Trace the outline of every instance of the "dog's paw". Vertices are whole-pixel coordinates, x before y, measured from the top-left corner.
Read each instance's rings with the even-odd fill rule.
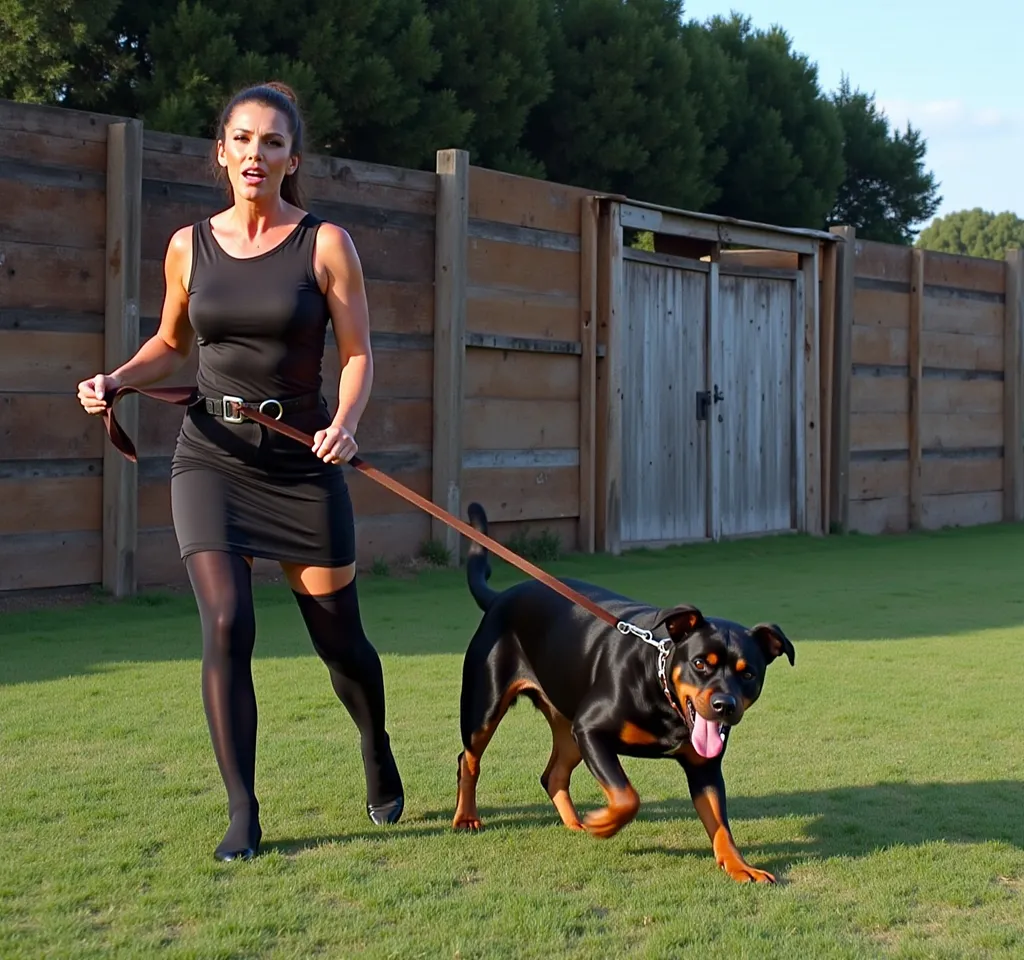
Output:
[[[776,880],[774,875],[766,871],[753,867],[741,860],[739,861],[726,861],[721,864],[721,868],[734,880],[741,883],[753,882],[775,884]]]
[[[607,807],[587,814],[583,820],[582,827],[587,833],[598,838],[607,839],[613,836],[631,821],[632,816],[629,812]]]
[[[453,822],[453,829],[458,830],[472,832],[479,832],[482,828],[482,822],[479,818],[467,817],[458,817]]]

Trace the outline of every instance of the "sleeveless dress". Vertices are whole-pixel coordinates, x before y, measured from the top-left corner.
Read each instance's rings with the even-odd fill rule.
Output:
[[[250,421],[229,422],[207,403],[227,396],[257,403],[270,398],[286,403],[282,420],[311,435],[329,425],[332,417],[321,393],[321,363],[330,316],[326,298],[318,286],[313,267],[314,244],[320,220],[308,213],[281,244],[256,257],[242,259],[229,256],[214,239],[208,219],[193,225],[193,263],[189,288],[189,317],[199,343],[197,385],[205,400],[187,409],[178,437],[171,467],[171,504],[173,521],[182,559],[199,551],[219,551],[315,566],[343,566],[355,561],[355,533],[351,500],[342,467],[324,463],[307,446]]]

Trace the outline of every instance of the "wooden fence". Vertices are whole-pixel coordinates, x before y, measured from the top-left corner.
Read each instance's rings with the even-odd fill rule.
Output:
[[[1021,387],[1022,257],[1012,250],[1006,262],[966,258],[858,240],[850,227],[836,230],[844,239],[838,282],[835,430],[835,523],[850,530],[874,534],[1024,519],[1024,449],[1021,432]]]
[[[225,198],[208,173],[211,142],[144,131],[137,121],[0,101],[0,574],[0,591],[100,583],[117,593],[184,578],[169,515],[169,467],[182,409],[132,397],[119,404],[119,418],[138,440],[139,466],[127,463],[104,442],[100,422],[83,414],[74,397],[77,381],[121,362],[156,329],[163,293],[162,259],[172,231],[222,208]],[[358,433],[362,454],[411,488],[457,509],[473,496],[486,502],[502,539],[524,526],[553,529],[569,551],[579,546],[580,474],[594,464],[580,459],[580,190],[471,168],[463,151],[442,151],[436,174],[315,156],[304,162],[311,211],[350,230],[367,278],[376,374],[373,395]],[[430,517],[350,470],[360,561],[413,553],[432,535]],[[324,360],[325,383],[338,374],[337,347],[329,341]],[[195,352],[175,381],[188,382],[195,373]],[[444,527],[432,532],[458,548]]]
[[[1021,424],[1021,258],[1002,263],[942,257],[858,241],[847,227],[833,238],[695,215],[473,167],[462,151],[441,151],[434,173],[314,156],[304,162],[311,210],[352,233],[367,277],[376,378],[359,434],[362,454],[411,488],[461,515],[471,498],[485,502],[501,540],[524,527],[552,529],[567,550],[615,550],[638,540],[670,541],[784,527],[820,533],[832,526],[875,532],[1022,517]],[[162,259],[172,231],[222,208],[225,198],[207,171],[211,142],[144,131],[139,121],[0,101],[0,591],[100,584],[116,594],[184,578],[170,519],[168,471],[182,410],[132,397],[119,405],[119,417],[138,441],[140,463],[128,464],[104,441],[100,422],[83,414],[74,396],[78,380],[121,363],[156,329],[163,293]],[[778,463],[778,518],[767,522],[753,516],[748,486],[761,481],[747,463],[747,486],[727,494],[748,518],[725,516],[715,477],[729,478],[734,464],[711,430],[701,427],[708,467],[697,485],[706,515],[677,521],[666,536],[644,504],[627,416],[645,423],[623,363],[642,354],[624,348],[633,309],[624,278],[656,266],[688,276],[710,316],[733,300],[732,333],[712,320],[697,348],[707,365],[681,387],[710,394],[717,370],[732,378],[728,403],[743,385],[741,334],[746,290],[777,294],[790,305],[772,315],[780,333],[774,376],[794,379],[777,385],[790,451]],[[360,561],[413,553],[432,536],[458,556],[459,537],[400,499],[350,470]],[[647,261],[623,250],[623,229],[653,229],[658,253]],[[757,406],[751,393],[736,422],[722,420],[722,444],[742,441]],[[323,364],[326,384],[339,373],[336,346],[329,341]],[[661,355],[658,389],[669,388],[674,369]],[[623,494],[636,514],[633,533],[623,527]],[[664,347],[681,350],[690,331],[681,329]],[[673,430],[667,422],[648,446],[652,452]],[[187,383],[195,374],[195,355],[176,379]],[[675,489],[684,513],[691,490]],[[684,311],[701,307],[683,296]]]

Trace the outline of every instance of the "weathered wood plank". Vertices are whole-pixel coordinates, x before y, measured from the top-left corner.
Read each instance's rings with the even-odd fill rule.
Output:
[[[856,251],[856,277],[896,282],[909,284],[911,271],[911,248],[886,244],[874,241],[857,240],[855,245]]]
[[[481,239],[470,238],[468,242],[467,261],[467,283],[475,287],[488,286],[516,292],[525,292],[576,297],[578,302],[580,277],[580,253],[541,249]]]
[[[853,295],[854,315],[859,326],[907,329],[910,310],[909,293],[898,293],[871,288],[855,289]]]
[[[982,336],[970,334],[927,332],[922,336],[922,353],[924,366],[937,368],[988,371],[1002,371],[1004,362],[1003,336]]]
[[[433,502],[458,518],[462,515],[463,390],[465,355],[466,304],[469,183],[469,157],[466,151],[450,150],[439,152],[437,158],[437,236],[436,241],[433,406]],[[447,546],[455,563],[459,553],[459,533],[437,519],[431,519],[432,536]]]
[[[925,378],[922,382],[922,412],[926,414],[988,413],[1001,414],[1004,408],[1003,403],[1004,383],[996,380],[945,380]]]
[[[101,580],[101,535],[99,531],[0,535],[0,592],[95,584]]]
[[[467,289],[467,330],[477,333],[509,335],[562,340],[575,340],[578,336],[580,302],[577,297],[558,295],[550,296],[529,294],[486,287],[473,286]]]
[[[924,329],[931,332],[964,333],[996,337],[1002,335],[1003,331],[1005,308],[1003,304],[952,295],[940,296],[929,295],[925,297]]]
[[[489,520],[493,517],[496,521],[525,520],[534,521],[578,516],[580,504],[579,468],[565,468],[523,469],[467,469],[464,474],[464,486],[467,502],[477,501],[485,505]]]
[[[433,390],[433,350],[373,349],[374,370],[372,396],[377,399],[431,400]],[[337,394],[340,375],[340,356],[335,346],[329,344],[324,353],[322,365],[322,391],[325,396]]]
[[[581,359],[573,355],[517,353],[503,351],[468,349],[467,354],[464,385],[466,399],[473,399],[486,397],[516,400],[577,400],[581,398]]]
[[[466,399],[464,407],[462,433],[463,448],[467,450],[482,449],[526,449],[548,447],[556,448],[579,447],[579,400],[511,400],[487,398]]]
[[[44,134],[56,137],[86,140],[95,143],[106,143],[106,126],[123,118],[58,107],[33,104],[24,104],[0,99],[0,129],[7,133],[23,133]]]
[[[908,361],[908,331],[904,329],[869,327],[854,323],[852,327],[852,339],[851,344],[853,365],[905,365]]]
[[[86,415],[71,392],[63,394],[0,393],[0,447],[4,458],[12,460],[101,458],[103,454],[103,428],[98,418]]]
[[[960,289],[993,293],[1003,293],[1005,289],[1005,277],[1004,266],[1000,261],[941,253],[930,253],[924,279],[926,284],[944,286]]]
[[[857,414],[870,413],[889,413],[908,415],[910,400],[908,377],[877,377],[856,375],[851,378],[850,411]]]
[[[909,442],[909,421],[905,414],[850,414],[850,432],[851,450],[855,452],[889,450],[907,450]]]
[[[909,487],[909,462],[906,458],[899,460],[853,461],[850,468],[850,496],[854,501],[906,497]]]
[[[104,251],[100,249],[86,249],[22,243],[0,239],[0,309],[14,309],[63,310],[102,314],[104,310]]]
[[[836,333],[835,324],[837,283],[837,243],[822,244],[820,263],[821,272],[819,309],[820,313],[819,328],[821,332],[820,367],[819,371],[820,391],[821,461],[822,533],[829,533],[833,520],[832,487],[831,477],[833,460],[832,456],[833,432],[832,411],[835,382],[834,362]]]
[[[1003,496],[1001,491],[986,493],[972,493],[925,497],[923,500],[922,525],[925,529],[939,529],[945,527],[965,527],[996,523],[1002,520],[1003,506]]]
[[[104,191],[96,189],[70,189],[65,186],[28,183],[2,180],[4,199],[0,206],[0,234],[6,242],[53,245],[90,250],[102,249],[105,241],[105,219],[106,201]]]
[[[923,446],[929,449],[957,449],[996,446],[1002,445],[1003,439],[1003,426],[1001,413],[990,413],[952,414],[922,414],[921,433]]]
[[[77,389],[77,383],[100,370],[103,364],[103,335],[88,333],[58,333],[16,330],[0,330],[0,384],[8,392],[59,393],[74,393]]]
[[[477,219],[580,235],[580,201],[589,191],[556,183],[518,176],[471,165],[469,172],[469,217]]]
[[[865,534],[891,534],[908,532],[908,496],[904,495],[867,500],[851,500],[849,509],[850,513],[849,530]]]
[[[943,458],[926,458],[923,463],[922,472],[922,492],[923,496],[976,493],[989,493],[1002,491],[1003,481],[1003,458],[995,457],[989,459],[973,458],[959,460]]]
[[[40,133],[19,131],[4,131],[3,152],[4,158],[53,167],[62,167],[91,172],[105,179],[106,167],[106,138],[98,141]]]
[[[100,530],[102,518],[102,481],[100,477],[76,476],[0,481],[0,530],[4,534],[55,533]]]

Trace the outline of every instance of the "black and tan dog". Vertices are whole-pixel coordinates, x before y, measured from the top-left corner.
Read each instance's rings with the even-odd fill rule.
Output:
[[[693,804],[710,838],[717,864],[737,881],[775,882],[773,875],[748,865],[734,843],[728,823],[722,762],[729,733],[760,695],[767,665],[783,654],[794,664],[794,646],[776,624],[761,624],[749,629],[732,622],[706,617],[694,607],[655,608],[579,581],[563,581],[626,623],[650,632],[653,643],[615,629],[541,583],[530,579],[499,593],[486,585],[491,572],[485,549],[473,543],[468,556],[468,587],[484,614],[465,656],[461,696],[461,732],[464,749],[458,759],[458,789],[454,828],[476,830],[481,826],[476,799],[481,757],[507,710],[519,696],[526,696],[544,714],[552,730],[553,748],[541,781],[566,827],[610,838],[635,817],[641,802],[618,757],[674,758],[685,770]],[[569,794],[571,774],[582,759],[607,796],[607,806],[580,819]],[[486,533],[486,515],[478,503],[469,505],[469,519],[475,528]]]

